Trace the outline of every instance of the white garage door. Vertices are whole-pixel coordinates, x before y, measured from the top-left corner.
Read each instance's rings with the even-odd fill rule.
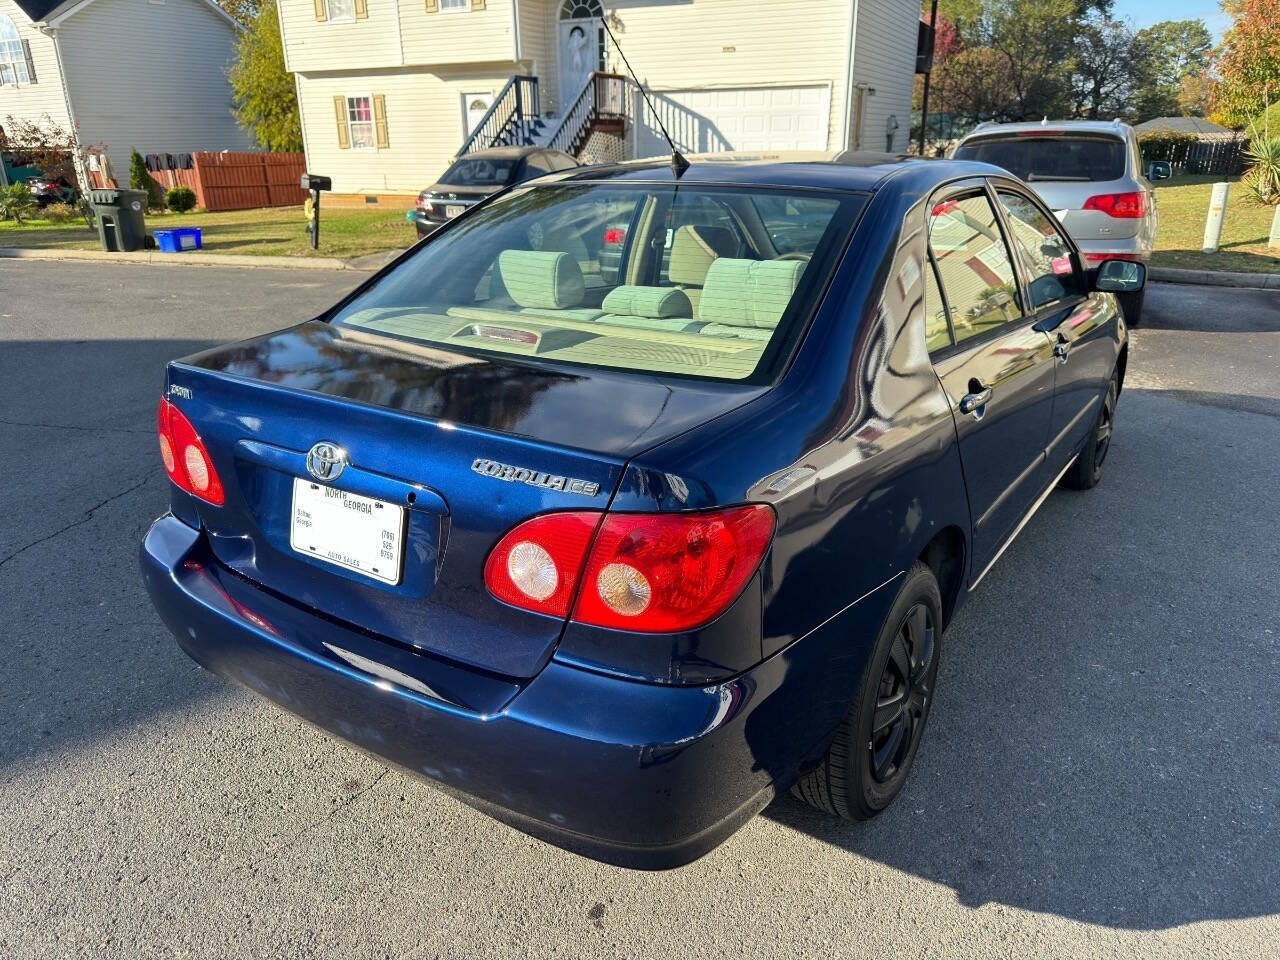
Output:
[[[827,150],[828,144],[831,90],[829,84],[783,87],[765,87],[672,91],[651,94],[667,128],[682,150],[690,152],[812,150]],[[666,145],[646,109],[642,114],[644,121],[637,131],[637,156],[656,156],[666,152]]]

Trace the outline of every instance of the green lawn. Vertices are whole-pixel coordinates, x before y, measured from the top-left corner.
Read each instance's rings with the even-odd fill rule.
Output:
[[[203,229],[203,248],[209,252],[260,255],[327,256],[345,258],[406,247],[416,240],[416,233],[401,211],[331,208],[323,211],[320,251],[311,252],[299,206],[230,212],[154,215],[147,217],[148,230],[197,225]],[[1280,271],[1280,251],[1265,246],[1275,208],[1251,206],[1243,202],[1244,192],[1236,182],[1232,186],[1220,252],[1214,256],[1200,253],[1213,176],[1188,176],[1158,183],[1159,227],[1154,263],[1162,266],[1230,271],[1261,272]],[[19,227],[11,221],[0,221],[0,246],[96,249],[98,237],[80,222],[58,225],[35,221]]]
[[[1231,185],[1219,253],[1210,255],[1202,254],[1203,236],[1213,182],[1222,178],[1210,175],[1181,177],[1157,183],[1159,223],[1154,264],[1168,267],[1246,272],[1280,272],[1280,249],[1268,249],[1267,240],[1276,208],[1254,206],[1244,203],[1245,192],[1236,179]]]
[[[300,206],[213,213],[147,215],[147,232],[180,227],[201,227],[204,251],[215,253],[314,256],[349,258],[386,250],[404,248],[416,241],[416,232],[401,210],[322,208],[321,249],[311,251]],[[12,221],[0,221],[0,247],[98,249],[97,233],[86,228],[82,220],[63,225],[31,220],[20,227]]]

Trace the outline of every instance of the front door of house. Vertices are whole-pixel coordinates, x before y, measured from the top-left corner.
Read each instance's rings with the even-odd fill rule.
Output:
[[[591,72],[604,70],[604,31],[601,20],[602,10],[599,0],[565,0],[561,5],[559,17],[559,63],[561,112],[568,110]]]
[[[480,92],[476,93],[466,93],[462,95],[464,129],[463,134],[464,139],[470,135],[493,103],[493,94],[488,92]]]

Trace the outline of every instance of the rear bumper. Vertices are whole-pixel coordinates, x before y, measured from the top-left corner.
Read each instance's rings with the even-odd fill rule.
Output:
[[[445,221],[435,221],[430,219],[426,214],[416,210],[412,212],[411,221],[415,227],[419,237],[424,237],[428,235],[443,226]]]
[[[1153,250],[1149,243],[1144,243],[1139,235],[1133,237],[1116,237],[1097,240],[1076,240],[1077,244],[1083,254],[1095,256],[1113,254],[1125,257],[1138,257],[1144,262],[1150,259]]]
[[[623,866],[658,869],[682,865],[712,849],[761,809],[774,796],[774,783],[789,784],[807,751],[830,734],[831,719],[811,706],[816,690],[798,690],[794,677],[808,672],[790,650],[729,681],[699,688],[654,685],[605,676],[553,661],[523,687],[379,643],[249,584],[211,562],[202,532],[167,514],[153,525],[140,548],[143,576],[155,607],[186,653],[206,668],[259,693],[301,717],[440,786],[506,823],[578,853]],[[332,654],[332,650],[362,643],[423,663],[421,687],[390,682]]]

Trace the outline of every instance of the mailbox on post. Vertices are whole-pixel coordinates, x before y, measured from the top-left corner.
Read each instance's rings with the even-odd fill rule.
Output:
[[[301,176],[300,183],[301,188],[310,192],[310,196],[304,204],[304,214],[307,220],[307,230],[310,236],[312,249],[318,249],[320,226],[320,197],[321,191],[332,190],[332,177],[306,173]]]

